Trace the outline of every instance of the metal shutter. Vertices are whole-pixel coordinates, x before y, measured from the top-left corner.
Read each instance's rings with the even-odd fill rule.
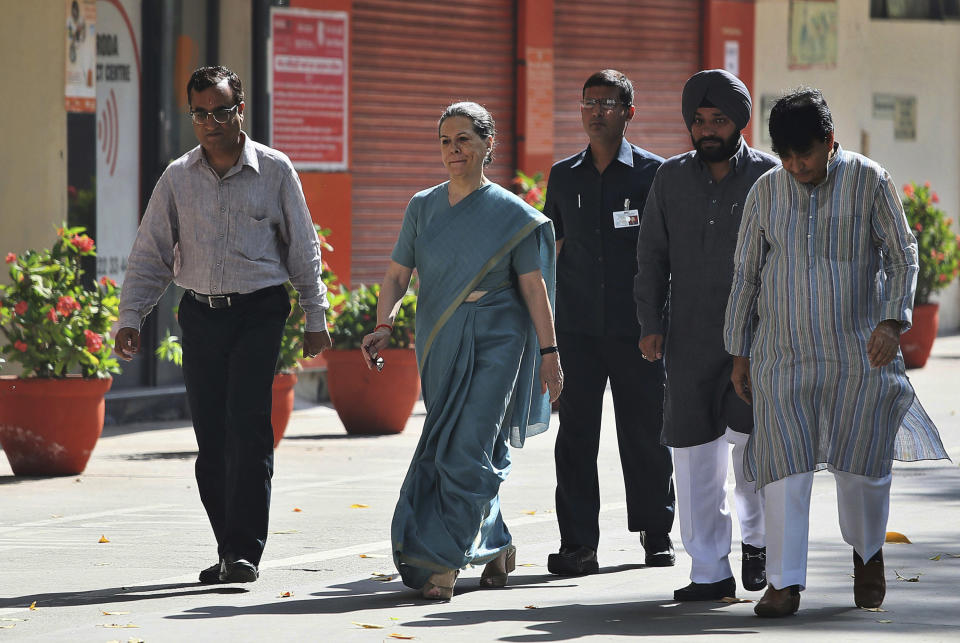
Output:
[[[614,68],[626,74],[634,85],[636,114],[627,131],[627,138],[633,143],[665,158],[689,150],[691,144],[680,113],[681,91],[686,80],[699,70],[701,55],[701,0],[555,0],[555,88],[554,159],[564,158],[582,149],[587,143],[577,104],[584,82],[591,74],[604,68]]]
[[[494,161],[486,173],[491,180],[508,187],[514,171],[515,35],[513,0],[462,0],[456,3],[412,0],[354,0],[351,18],[351,109],[352,131],[351,158],[353,215],[352,222],[352,284],[379,282],[388,263],[407,202],[415,192],[447,180],[447,174],[441,163],[435,124],[444,107],[455,100],[473,100],[488,107],[498,128]]]

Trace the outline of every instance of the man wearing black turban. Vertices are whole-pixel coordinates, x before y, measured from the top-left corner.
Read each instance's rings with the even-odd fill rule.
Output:
[[[736,484],[734,493],[741,530],[743,562],[740,576],[746,590],[761,590],[766,584],[762,499],[743,475],[744,449],[753,425],[751,408],[736,396],[730,381],[732,359],[723,346],[723,321],[732,279],[733,261],[743,202],[756,179],[778,163],[775,157],[748,147],[740,135],[751,116],[751,98],[742,81],[724,70],[700,71],[688,80],[682,93],[682,113],[696,150],[668,159],[658,171],[644,208],[637,248],[638,270],[635,278],[634,295],[641,332],[640,349],[646,360],[655,361],[666,355],[663,443],[673,448],[681,538],[692,561],[689,585],[674,592],[675,601],[712,600],[735,595],[736,585],[730,564],[732,522],[727,505],[725,486],[731,443]]]

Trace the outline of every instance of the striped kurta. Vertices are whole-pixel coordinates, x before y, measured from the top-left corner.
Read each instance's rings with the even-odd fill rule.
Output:
[[[836,147],[824,182],[816,186],[801,184],[782,168],[771,169],[758,180],[747,197],[736,250],[733,284],[728,301],[724,334],[728,353],[750,357],[755,427],[745,454],[747,475],[761,486],[789,475],[830,467],[854,474],[877,477],[890,473],[893,459],[912,460],[947,458],[936,428],[920,404],[905,374],[901,355],[882,369],[869,366],[866,344],[878,323],[888,318],[910,325],[918,265],[916,240],[910,231],[895,186],[886,171],[868,158]]]

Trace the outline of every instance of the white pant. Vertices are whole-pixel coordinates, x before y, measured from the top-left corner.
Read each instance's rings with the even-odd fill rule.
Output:
[[[734,496],[743,542],[758,547],[765,547],[762,494],[755,492],[755,483],[745,480],[743,468],[744,450],[749,436],[727,428],[724,436],[706,444],[673,449],[678,501],[677,505],[682,541],[685,549],[692,559],[690,578],[694,583],[713,583],[733,576],[728,557],[731,550],[732,522],[727,502],[726,483],[731,443],[735,483]]]
[[[779,590],[795,584],[805,589],[809,528],[809,507],[814,473],[807,472],[788,476],[763,487],[767,547],[766,567],[768,583]],[[884,544],[889,510],[889,495],[892,476],[873,478],[830,469],[836,480],[839,523],[843,540],[853,547],[866,563]]]

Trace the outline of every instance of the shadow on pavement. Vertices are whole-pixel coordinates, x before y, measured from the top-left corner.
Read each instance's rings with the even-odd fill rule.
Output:
[[[65,607],[110,603],[122,603],[136,601],[196,595],[217,594],[235,594],[246,593],[248,589],[232,586],[204,585],[196,583],[177,583],[150,585],[114,587],[87,591],[37,594],[0,599],[0,608],[25,608],[35,601],[38,608]]]

